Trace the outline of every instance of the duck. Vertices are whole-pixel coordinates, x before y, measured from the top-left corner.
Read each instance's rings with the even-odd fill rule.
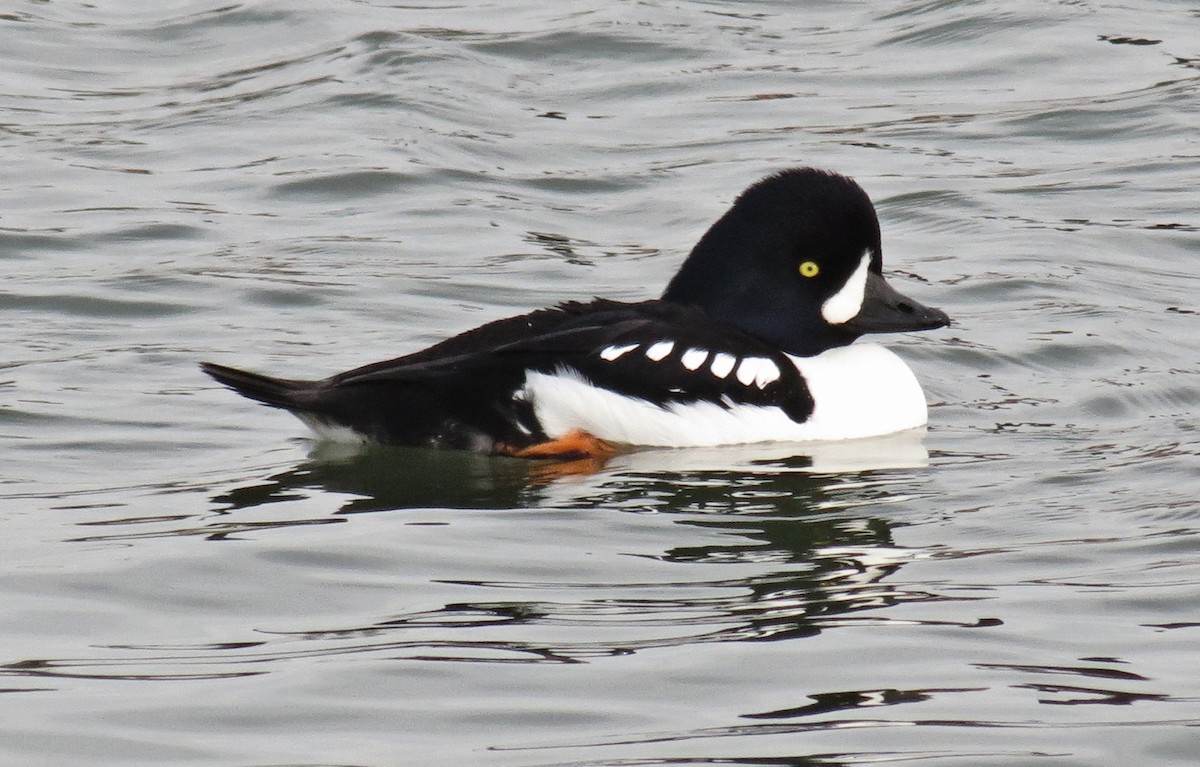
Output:
[[[317,380],[278,378],[210,362],[200,364],[205,374],[251,400],[294,414],[320,437],[536,459],[592,459],[639,446],[672,447],[858,439],[925,427],[928,407],[917,377],[897,355],[876,343],[856,342],[862,335],[938,329],[950,325],[948,314],[902,295],[884,279],[879,219],[867,193],[850,177],[822,169],[799,166],[774,173],[749,186],[697,242],[658,298],[629,303],[601,298],[564,303],[488,323],[412,353]]]

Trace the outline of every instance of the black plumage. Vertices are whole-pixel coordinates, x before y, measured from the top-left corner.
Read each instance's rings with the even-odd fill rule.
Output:
[[[530,371],[552,374],[567,369],[614,392],[658,404],[706,401],[726,407],[734,404],[777,405],[795,421],[803,422],[814,406],[800,375],[782,352],[724,323],[714,321],[701,310],[657,300],[631,304],[598,299],[588,303],[574,302],[487,324],[410,355],[361,367],[318,381],[279,379],[206,362],[201,366],[208,375],[254,400],[300,414],[324,424],[345,426],[372,440],[387,444],[492,451],[498,443],[517,450],[549,439],[537,421],[529,402],[516,396]],[[743,384],[732,374],[719,378],[704,368],[688,371],[679,359],[689,349],[771,359],[780,372],[779,379],[762,387]],[[674,341],[672,354],[653,361],[643,351],[659,341]],[[600,356],[607,347],[636,344],[640,349],[611,361]]]

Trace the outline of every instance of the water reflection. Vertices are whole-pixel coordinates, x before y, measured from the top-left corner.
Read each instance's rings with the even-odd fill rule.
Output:
[[[678,524],[726,534],[720,543],[685,544],[645,556],[679,564],[756,565],[755,576],[662,585],[677,594],[647,600],[625,595],[642,587],[625,583],[458,582],[481,590],[538,592],[543,599],[457,603],[436,611],[393,616],[365,625],[320,630],[318,636],[363,637],[418,628],[543,624],[674,626],[667,637],[583,643],[563,648],[502,641],[501,646],[451,643],[453,655],[491,661],[502,646],[509,660],[564,662],[667,645],[700,642],[781,639],[813,635],[840,616],[903,602],[938,599],[934,594],[885,586],[883,580],[913,558],[926,555],[895,546],[886,520],[856,514],[851,510],[913,497],[914,476],[895,467],[923,465],[927,459],[920,431],[881,439],[821,445],[762,445],[702,450],[648,450],[622,455],[589,473],[553,475],[556,465],[493,459],[465,454],[383,449],[354,454],[321,452],[304,464],[215,498],[230,514],[299,497],[315,489],[347,498],[335,515],[424,507],[495,508],[539,507],[668,514]],[[545,601],[547,592],[570,598]],[[446,657],[431,648],[427,658]],[[695,631],[677,631],[686,624]]]
[[[260,674],[275,664],[331,655],[378,654],[411,660],[495,663],[572,664],[659,648],[708,643],[784,640],[812,636],[841,624],[887,623],[880,607],[950,598],[890,579],[905,563],[937,553],[900,547],[893,539],[894,520],[884,513],[889,504],[921,498],[923,474],[900,466],[921,466],[927,458],[919,434],[827,446],[774,445],[705,450],[654,450],[621,455],[589,474],[547,477],[544,464],[444,452],[382,449],[347,454],[323,446],[302,464],[215,495],[216,516],[202,520],[159,519],[172,529],[90,537],[94,540],[193,535],[221,538],[269,527],[352,522],[351,515],[422,508],[499,509],[503,514],[476,523],[509,527],[504,511],[535,508],[570,511],[570,534],[584,536],[590,522],[624,512],[647,516],[656,541],[670,540],[666,547],[635,535],[608,541],[618,557],[631,556],[678,566],[677,574],[653,567],[654,581],[640,583],[624,565],[548,580],[543,566],[530,567],[527,580],[441,579],[415,572],[403,576],[443,585],[448,596],[440,607],[381,611],[341,625],[252,626],[261,643],[235,641],[189,646],[109,646],[120,657],[23,661],[3,668],[2,673],[20,676],[99,676],[107,678],[177,679],[199,671],[216,677],[244,672],[247,662]],[[296,517],[291,503],[314,497],[341,499],[329,515]],[[465,546],[486,545],[492,527],[464,534],[447,525],[448,536],[468,534]],[[526,554],[535,558],[541,549],[532,542]]]
[[[925,466],[929,458],[923,444],[924,429],[884,437],[835,443],[742,445],[716,448],[641,450],[618,455],[605,462],[583,461],[560,463],[503,459],[452,451],[318,444],[306,462],[253,483],[221,493],[212,500],[227,512],[306,497],[315,489],[346,497],[337,514],[416,508],[514,508],[531,506],[624,507],[634,498],[651,507],[669,506],[675,510],[758,511],[780,498],[802,498],[824,482],[816,476]]]
[[[232,512],[307,497],[317,490],[343,497],[338,514],[426,507],[451,508],[514,508],[522,505],[533,475],[539,464],[509,459],[498,459],[462,452],[379,447],[356,449],[349,446],[324,444],[317,447],[306,462],[270,476],[261,481],[235,488],[214,497],[213,501],[225,511]]]
[[[491,457],[453,451],[317,444],[305,461],[260,478],[210,493],[210,505],[202,511],[163,514],[161,502],[154,502],[149,513],[130,513],[78,523],[96,532],[70,539],[76,542],[111,541],[183,536],[225,539],[253,530],[345,522],[348,514],[416,509],[491,509],[564,508],[740,514],[770,513],[780,501],[801,505],[834,477],[849,478],[865,473],[874,474],[862,503],[893,495],[885,470],[923,467],[928,461],[921,430],[882,438],[825,444],[776,444],[699,449],[656,449],[624,453],[605,461],[543,462]],[[190,484],[146,489],[154,495],[191,494],[205,486]],[[314,515],[313,506],[328,510]]]

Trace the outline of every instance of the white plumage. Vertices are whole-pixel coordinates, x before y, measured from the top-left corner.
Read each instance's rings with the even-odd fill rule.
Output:
[[[811,358],[789,357],[801,372],[817,405],[812,415],[803,423],[795,423],[779,407],[735,404],[729,406],[707,401],[659,405],[595,386],[574,369],[563,367],[552,373],[529,372],[523,390],[548,437],[555,438],[573,430],[583,430],[603,440],[619,443],[661,446],[706,446],[766,441],[839,440],[875,436],[923,426],[927,421],[927,408],[921,387],[905,363],[891,351],[874,344],[858,344],[830,350]],[[721,352],[716,358],[728,357],[726,375],[733,370],[738,358]],[[756,377],[767,367],[752,364]]]
[[[704,364],[708,357],[709,353],[707,350],[694,348],[686,350],[681,357],[681,363],[686,369],[694,371]]]
[[[721,352],[714,355],[710,369],[713,375],[722,379],[726,378],[732,371],[737,361],[737,357],[728,353]]]
[[[652,361],[660,361],[671,353],[674,347],[674,341],[659,341],[648,348],[645,353],[645,356]]]
[[[616,345],[608,346],[600,352],[600,357],[607,361],[614,361],[630,351],[637,348],[640,344]]]
[[[823,302],[821,309],[821,314],[828,323],[835,325],[844,324],[859,314],[865,297],[865,290],[871,256],[869,249],[861,257],[859,265],[839,290]]]

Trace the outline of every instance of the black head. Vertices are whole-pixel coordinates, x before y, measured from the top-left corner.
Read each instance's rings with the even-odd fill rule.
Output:
[[[799,167],[770,176],[749,187],[699,241],[663,294],[664,301],[694,306],[788,352],[807,356],[850,343],[864,333],[930,329],[949,325],[949,318],[941,311],[923,306],[894,291],[883,279],[880,231],[877,216],[869,197],[853,180],[830,172]]]

